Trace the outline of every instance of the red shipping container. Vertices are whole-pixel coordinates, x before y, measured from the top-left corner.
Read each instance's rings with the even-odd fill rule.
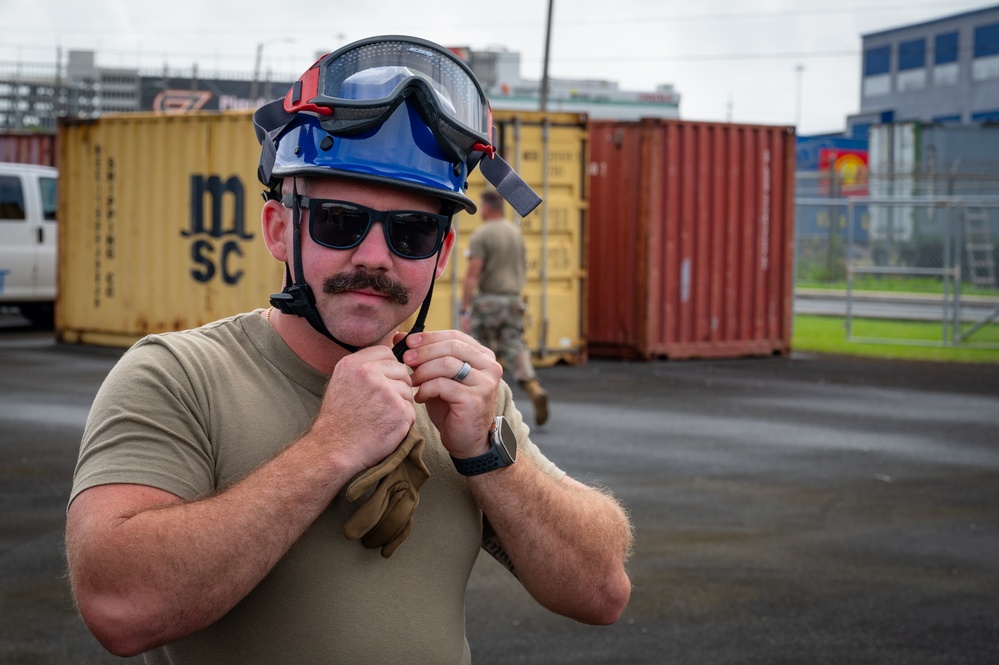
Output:
[[[588,287],[588,351],[592,357],[641,358],[712,358],[787,354],[790,350],[793,294],[794,128],[654,119],[633,122],[592,120],[590,124]]]
[[[9,132],[11,133],[0,133],[0,162],[6,162],[32,164],[47,166],[56,166],[56,134],[50,133]]]

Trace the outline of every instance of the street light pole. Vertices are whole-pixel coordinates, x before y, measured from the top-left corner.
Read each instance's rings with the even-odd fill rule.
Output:
[[[251,85],[250,100],[257,100],[258,94],[263,50],[266,45],[277,43],[290,43],[294,42],[294,38],[277,38],[258,43],[256,51],[254,71]]]

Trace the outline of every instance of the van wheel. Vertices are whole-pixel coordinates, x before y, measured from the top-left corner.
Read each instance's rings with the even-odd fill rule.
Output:
[[[54,325],[54,307],[53,303],[41,302],[36,303],[27,303],[19,305],[22,315],[32,321],[36,326],[46,328],[52,328]]]

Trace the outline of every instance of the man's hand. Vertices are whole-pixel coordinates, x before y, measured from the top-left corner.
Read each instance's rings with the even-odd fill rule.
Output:
[[[415,422],[416,414],[412,390],[413,384],[406,366],[398,362],[390,348],[383,346],[372,346],[348,355],[338,362],[329,382],[311,432],[343,443],[336,454],[345,466],[357,472],[377,465],[397,448]]]
[[[488,452],[487,434],[494,419],[498,387],[502,376],[502,366],[497,362],[493,353],[466,334],[453,330],[443,330],[410,335],[407,339],[408,348],[403,357],[404,362],[413,369],[412,385],[418,388],[416,402],[425,404],[432,421],[440,432],[443,444],[453,457],[468,458]],[[466,362],[470,365],[470,372],[460,381],[454,379]]]

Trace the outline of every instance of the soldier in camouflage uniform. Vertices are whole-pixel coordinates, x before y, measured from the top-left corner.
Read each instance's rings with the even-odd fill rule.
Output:
[[[486,191],[481,198],[480,211],[485,223],[471,235],[468,254],[469,264],[464,280],[461,326],[481,343],[491,349],[532,400],[537,425],[543,424],[548,419],[548,394],[540,385],[531,362],[530,353],[524,342],[524,313],[526,308],[521,296],[525,284],[526,254],[524,240],[519,228],[504,218],[502,197],[494,191]]]

